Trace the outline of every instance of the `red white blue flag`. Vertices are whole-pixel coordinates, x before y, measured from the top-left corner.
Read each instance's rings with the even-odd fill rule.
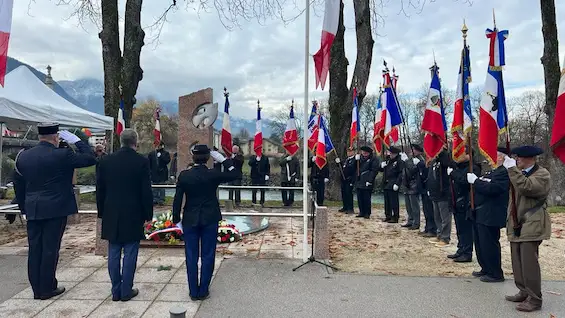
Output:
[[[308,147],[310,151],[314,153],[318,138],[319,120],[319,116],[317,111],[318,103],[315,101],[313,101],[312,108],[308,123]]]
[[[319,116],[319,125],[318,138],[315,153],[316,158],[315,159],[315,163],[321,170],[327,163],[327,152],[326,147],[329,146],[326,142],[328,140],[326,136],[330,137],[329,136],[324,120],[323,116]],[[330,143],[331,145],[331,140]]]
[[[330,53],[333,42],[338,29],[341,0],[325,0],[325,9],[322,33],[321,38],[321,46],[318,52],[314,54],[313,59],[314,59],[316,80],[316,89],[320,86],[323,91],[329,71],[330,61]]]
[[[13,0],[4,0],[0,2],[0,85],[4,88],[4,82],[7,68],[8,50],[10,36],[12,23]]]
[[[293,106],[291,106],[290,111],[289,119],[288,119],[286,128],[283,137],[283,146],[288,153],[288,154],[292,156],[296,154],[299,149],[298,140],[298,133],[296,125]]]
[[[350,147],[353,148],[355,142],[359,136],[360,129],[359,108],[358,101],[357,90],[354,86],[353,91],[353,102],[352,119],[350,129]]]
[[[556,108],[555,111],[551,140],[550,145],[555,156],[565,163],[565,96],[565,61],[564,64],[564,68],[561,73],[560,83],[559,88]]]
[[[383,149],[384,133],[384,124],[382,116],[383,115],[382,98],[383,94],[384,93],[380,92],[378,98],[376,106],[375,118],[374,123],[374,131],[373,136],[374,148],[378,155],[382,154]]]
[[[233,145],[232,138],[230,123],[229,106],[230,108],[229,98],[229,94],[226,89],[224,89],[225,103],[224,114],[223,118],[222,123],[221,142],[220,140],[221,147],[224,153],[228,157],[232,155],[232,149]]]
[[[396,126],[402,124],[402,117],[400,114],[400,106],[397,99],[396,93],[392,85],[391,77],[388,69],[383,70],[384,90],[381,98],[382,100],[381,124],[383,129],[383,140],[387,147],[391,145],[391,138],[393,142],[398,140],[398,129]]]
[[[263,151],[262,149],[263,143],[262,129],[261,118],[261,109],[259,105],[259,101],[258,100],[257,111],[256,130],[254,138],[254,143],[253,147],[254,151],[257,156],[261,156]]]
[[[471,132],[472,126],[472,113],[469,95],[469,83],[471,82],[470,61],[469,48],[465,45],[461,54],[461,61],[458,78],[455,104],[454,109],[453,120],[451,130],[453,139],[452,154],[452,158],[456,161],[460,161],[465,152],[465,148],[467,141],[468,134]]]
[[[435,158],[441,152],[447,141],[445,134],[447,127],[446,123],[440,82],[436,67],[431,83],[428,95],[428,99],[421,128],[425,133],[423,146],[426,157],[426,161],[429,162]]]
[[[155,121],[154,136],[154,145],[157,146],[160,144],[161,140],[161,133],[160,120],[160,116],[161,108],[159,107],[157,107],[154,114]]]
[[[123,95],[120,98],[120,103],[118,111],[116,127],[116,133],[119,137],[125,128],[124,108],[124,106]]]

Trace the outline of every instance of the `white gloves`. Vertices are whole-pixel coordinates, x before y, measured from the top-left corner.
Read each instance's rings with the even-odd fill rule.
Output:
[[[447,167],[447,174],[450,175],[452,174],[450,173],[452,173],[454,169],[450,167]]]
[[[287,156],[286,159],[286,161],[291,161],[292,160],[292,156]]]
[[[66,130],[61,130],[63,131],[59,131],[59,137],[69,144],[74,144],[79,141],[81,139],[74,134]]]
[[[372,185],[372,183],[368,182],[366,182],[366,186],[368,187]]]
[[[338,165],[341,161],[339,157],[336,157],[335,160],[335,161]]]
[[[398,191],[399,187],[399,186],[395,184],[394,183],[393,188],[394,191]]]
[[[505,157],[503,165],[505,168],[509,169],[516,166],[516,160],[510,157],[506,156]]]
[[[420,159],[419,159],[415,157],[412,159],[412,161],[414,165],[418,165],[420,163]]]
[[[265,181],[268,181],[269,180],[269,176],[267,175],[265,175]]]
[[[210,155],[213,159],[215,161],[221,163],[223,163],[226,159],[222,154],[217,151],[212,150],[211,152],[210,150]]]
[[[261,156],[257,156],[256,159],[256,161],[260,161],[261,160]]]
[[[401,154],[400,152],[400,156],[401,160],[405,162],[406,161],[409,159],[406,153],[402,152]]]
[[[324,182],[327,183],[329,182],[329,179],[328,178],[324,178]]]
[[[234,152],[231,156],[232,159],[235,158],[236,154]]]
[[[355,160],[360,160],[361,157],[360,154],[356,154],[355,156]]]
[[[298,183],[299,181],[299,179],[297,178],[295,178],[295,182]]]
[[[159,158],[161,155],[160,151],[159,153],[158,151],[156,156]]]
[[[381,168],[383,168],[384,169],[387,165],[387,163],[383,161],[381,164]]]
[[[474,184],[475,182],[478,178],[474,173],[467,173],[467,180],[469,184]]]
[[[427,191],[428,198],[430,195],[430,191]]]
[[[25,214],[21,214],[23,220],[27,220],[27,218]]]

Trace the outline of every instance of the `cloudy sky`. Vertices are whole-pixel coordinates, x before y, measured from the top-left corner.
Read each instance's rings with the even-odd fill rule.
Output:
[[[260,99],[266,113],[272,112],[290,103],[292,97],[302,104],[304,87],[304,45],[305,23],[304,15],[286,23],[276,18],[258,22],[240,19],[240,26],[229,30],[225,28],[214,9],[200,10],[185,8],[181,0],[181,6],[169,14],[167,23],[163,26],[158,43],[149,41],[156,36],[155,30],[147,30],[146,45],[142,52],[142,66],[145,74],[138,93],[142,96],[150,95],[162,100],[177,100],[178,96],[206,87],[215,88],[216,100],[221,100],[223,87],[227,86],[231,94],[233,115],[252,119],[257,99]],[[385,17],[385,24],[379,26],[374,48],[372,72],[367,90],[371,94],[377,92],[381,77],[382,58],[395,67],[399,76],[399,89],[405,92],[417,92],[429,79],[429,68],[432,64],[434,51],[444,85],[455,89],[462,41],[460,29],[464,18],[469,29],[468,42],[471,48],[473,85],[482,85],[486,73],[488,42],[485,36],[485,29],[492,26],[492,9],[495,2],[497,24],[500,29],[508,29],[510,36],[506,42],[506,63],[505,80],[507,95],[514,96],[526,91],[543,88],[543,70],[539,60],[543,50],[539,1],[527,0],[472,0],[472,6],[462,0],[442,0],[426,4],[421,13],[415,9],[407,9],[408,16],[399,13],[401,1],[393,1],[379,13]],[[37,0],[30,4],[28,0],[16,0],[14,6],[13,21],[9,55],[42,70],[50,63],[56,80],[71,80],[88,77],[102,79],[101,46],[96,26],[91,24],[80,26],[76,18],[72,17],[73,7],[56,5],[57,1]],[[355,61],[355,37],[352,1],[346,1],[345,13],[346,39],[346,51],[350,64],[349,73],[350,77]],[[318,51],[323,15],[322,7],[317,7],[311,14],[309,55]],[[151,25],[167,7],[168,0],[145,1],[142,15],[143,25]],[[565,50],[565,1],[556,1],[558,26],[560,30],[560,50],[562,58]],[[283,10],[286,17],[291,18],[301,13],[303,2],[287,0],[288,4]],[[311,98],[325,98],[327,93],[315,90],[312,62],[309,80]],[[125,1],[120,1],[123,9]]]

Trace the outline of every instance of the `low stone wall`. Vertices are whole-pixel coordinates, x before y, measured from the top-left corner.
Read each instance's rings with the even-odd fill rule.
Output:
[[[316,259],[323,260],[330,260],[329,246],[330,234],[328,223],[329,211],[327,207],[322,206],[317,208],[316,211],[314,231],[314,255]]]

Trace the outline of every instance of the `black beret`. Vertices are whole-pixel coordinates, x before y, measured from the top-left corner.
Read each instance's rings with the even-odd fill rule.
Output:
[[[535,157],[540,155],[544,152],[541,148],[534,146],[520,146],[522,147],[517,147],[513,149],[512,149],[511,153],[519,157],[524,158],[528,158]]]
[[[38,127],[38,134],[41,135],[50,135],[57,134],[59,130],[59,124],[55,123],[40,123],[42,124],[38,124],[37,129]]]
[[[497,152],[503,153],[504,154],[509,155],[509,152],[507,148],[505,147],[498,147],[497,150]]]
[[[191,151],[192,154],[195,155],[203,155],[210,154],[210,150],[208,146],[204,144],[198,144],[194,146],[194,147]]]
[[[391,146],[389,149],[390,152],[393,153],[397,154],[401,152],[401,149],[397,148],[398,147]]]
[[[371,153],[373,152],[373,149],[368,146],[364,146],[360,147],[361,152],[362,151],[365,151]]]
[[[424,152],[424,151],[423,147],[418,144],[411,144],[411,147],[415,150],[419,151],[420,152]]]

